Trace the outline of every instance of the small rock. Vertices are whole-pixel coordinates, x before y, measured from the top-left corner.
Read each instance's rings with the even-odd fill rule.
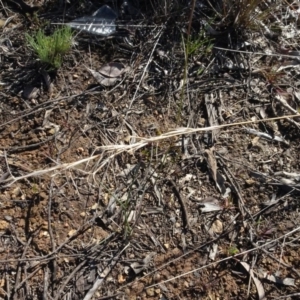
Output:
[[[9,223],[8,222],[4,220],[0,220],[0,230],[5,230],[9,227]]]
[[[11,222],[13,218],[11,216],[5,215],[4,217],[6,221],[10,222],[10,220]]]
[[[121,284],[125,282],[126,280],[123,275],[124,274],[119,274],[118,277],[118,283]]]
[[[39,235],[40,238],[47,237],[49,237],[49,232],[47,231],[41,231]]]
[[[13,197],[18,197],[21,193],[20,188],[19,187],[15,187],[17,188],[13,189],[12,194]]]
[[[76,230],[74,229],[70,230],[68,233],[68,237],[70,237],[75,234],[73,233],[76,233]]]
[[[153,281],[155,282],[159,282],[161,279],[161,275],[157,273],[155,273],[153,277]]]
[[[48,130],[47,133],[48,137],[50,134],[50,136],[55,134],[57,131],[55,128],[52,128]]]
[[[96,203],[89,209],[92,210],[96,210],[98,207],[98,203]]]
[[[82,155],[84,152],[84,148],[82,147],[78,147],[76,150],[77,155]]]
[[[252,179],[249,179],[245,180],[245,181],[248,186],[253,186],[256,182],[256,181]]]
[[[148,288],[146,291],[147,296],[152,297],[155,295],[155,291],[154,288]]]
[[[219,234],[221,234],[223,231],[223,224],[220,220],[216,219],[218,220],[215,220],[211,227],[212,232]]]

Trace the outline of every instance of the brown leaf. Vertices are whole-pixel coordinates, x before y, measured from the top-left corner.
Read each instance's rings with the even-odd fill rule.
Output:
[[[212,147],[211,149],[207,149],[205,152],[206,159],[208,168],[210,175],[215,182],[217,187],[220,192],[220,193],[224,194],[226,190],[225,186],[224,185],[224,179],[221,174],[220,175],[217,169],[217,162],[213,150],[214,152],[214,148]]]
[[[107,78],[100,74],[100,73],[88,68],[88,69],[94,77],[98,82],[99,83],[104,86],[111,86],[113,85],[117,82],[117,78]]]
[[[36,87],[30,86],[26,86],[23,91],[23,92],[22,96],[26,99],[34,99],[38,96],[39,92],[39,89]]]
[[[205,199],[203,200],[205,201],[201,202],[200,207],[201,212],[204,213],[215,211],[221,210],[224,208],[218,203],[220,202],[216,199],[212,197],[209,197]]]
[[[272,274],[264,273],[264,275],[263,277],[268,280],[277,284],[279,284],[289,286],[295,286],[295,279],[287,277],[283,279],[276,276]]]
[[[107,78],[103,76],[98,72],[95,71],[91,69],[88,69],[96,80],[98,81],[98,83],[106,87],[112,86],[117,82],[117,78]]]
[[[155,252],[152,252],[148,254],[142,261],[138,261],[131,264],[130,266],[135,273],[135,274],[139,274],[141,272],[146,268],[148,267],[152,259],[156,254]]]
[[[217,179],[217,164],[213,151],[214,149],[212,148],[205,151],[206,157],[206,159],[208,166],[209,171],[212,178],[216,183]]]
[[[258,294],[258,299],[260,300],[265,299],[265,292],[263,286],[261,282],[258,278],[254,276],[253,270],[251,269],[249,264],[245,262],[240,262],[240,263],[245,269],[249,274],[253,280],[257,290]]]
[[[207,113],[208,118],[208,122],[210,126],[215,126],[219,125],[218,120],[218,113],[214,103],[215,101],[213,96],[211,95],[205,94],[205,102]],[[219,134],[219,130],[217,129],[210,131],[211,138],[213,143],[215,141],[218,134]]]
[[[50,95],[52,94],[53,90],[53,84],[51,83],[51,79],[49,73],[43,70],[41,73],[43,77],[45,83],[48,91],[49,91]]]
[[[99,71],[100,74],[110,78],[114,78],[118,77],[124,73],[125,68],[123,64],[116,62],[112,62],[102,66]]]
[[[5,20],[0,19],[0,28],[4,27],[4,26],[6,22]]]

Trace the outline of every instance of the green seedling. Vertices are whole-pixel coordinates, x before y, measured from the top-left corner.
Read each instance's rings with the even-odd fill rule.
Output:
[[[239,252],[239,250],[234,246],[230,246],[228,250],[228,254],[232,256],[238,254]]]
[[[66,26],[60,29],[56,29],[52,35],[48,36],[41,30],[32,35],[26,34],[26,39],[31,49],[35,52],[39,59],[48,69],[53,70],[57,69],[61,66],[63,59],[64,55],[70,51],[73,37],[72,33],[71,28]]]
[[[181,91],[180,102],[178,103],[178,107],[176,115],[176,121],[179,125],[181,121],[181,116],[183,108],[183,100],[186,86],[187,82],[189,63],[190,58],[194,58],[197,56],[205,57],[209,55],[213,47],[213,40],[206,35],[204,29],[196,36],[189,35],[186,39],[182,36],[182,45],[184,57],[183,81],[183,83]],[[204,70],[199,68],[198,75],[200,75]]]
[[[32,191],[35,195],[36,194],[39,192],[39,188],[37,184],[33,184],[32,187]]]
[[[209,55],[212,49],[213,45],[213,40],[205,35],[204,31],[201,31],[197,37],[193,38],[189,37],[187,41],[186,42],[186,51],[187,57],[190,57],[194,55],[198,55],[200,54],[203,56]]]

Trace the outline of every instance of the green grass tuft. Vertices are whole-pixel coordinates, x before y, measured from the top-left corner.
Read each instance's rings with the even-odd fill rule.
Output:
[[[195,37],[188,37],[187,41],[186,42],[186,54],[188,58],[194,55],[198,55],[200,54],[203,56],[208,56],[210,53],[213,47],[213,39],[206,36],[204,30],[203,30]]]
[[[62,63],[63,57],[71,48],[73,36],[72,31],[70,27],[67,26],[60,29],[57,29],[52,35],[48,36],[41,30],[38,31],[33,35],[26,34],[26,40],[29,45],[37,55],[40,61],[44,64],[46,64],[49,69],[58,69]]]

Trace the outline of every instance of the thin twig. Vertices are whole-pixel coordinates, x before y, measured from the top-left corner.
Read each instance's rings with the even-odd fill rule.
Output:
[[[288,298],[298,296],[300,296],[300,293],[293,293],[295,294],[291,294],[278,297],[275,298],[275,297],[271,299],[275,300],[279,300]]]
[[[13,290],[13,299],[16,300],[18,299],[17,289],[19,285],[19,283],[21,276],[21,262],[18,263],[18,264],[16,276],[15,282],[15,286]],[[32,235],[28,240],[24,248],[24,250],[22,254],[21,258],[24,258],[28,248],[32,240]]]
[[[51,252],[51,253],[45,256],[40,256],[29,258],[21,258],[1,260],[0,259],[0,263],[4,263],[21,262],[31,262],[29,261],[36,262],[34,261],[46,262],[52,259],[52,255],[56,254],[56,252],[54,253]],[[76,258],[85,256],[85,254],[74,254],[72,255],[62,255],[58,257],[61,258],[65,258],[76,257]],[[66,246],[66,244],[63,245]],[[57,249],[56,250],[57,252]]]
[[[152,287],[171,281],[193,273],[209,267],[231,259],[234,258],[247,254],[262,248],[269,244],[282,239],[300,230],[300,226],[295,229],[287,233],[286,234],[264,244],[254,248],[236,254],[217,261],[211,263],[196,269],[194,269],[188,272],[172,278],[168,280],[161,282],[159,282],[153,285],[146,287],[148,288]],[[228,230],[230,231],[225,232],[220,236],[195,248],[172,260],[160,266],[154,270],[148,273],[136,280],[130,283],[127,284],[116,290],[119,291],[151,275],[159,270],[163,269],[167,266],[183,258],[197,250],[207,246],[215,242],[220,240],[220,238],[227,236],[233,230]]]
[[[292,58],[297,58],[297,56],[293,55],[289,55],[272,53],[254,52],[238,50],[231,49],[227,48],[217,47],[212,47],[215,49],[227,51],[232,52],[242,53],[247,54],[254,55],[271,56],[281,57]]]
[[[52,252],[55,252],[56,248],[56,244],[53,235],[51,223],[51,210],[53,191],[53,177],[51,180],[49,191],[48,211],[48,229],[50,237]],[[52,291],[56,290],[55,289],[56,276],[57,268],[57,264],[55,256],[54,257],[51,264],[53,264],[51,280],[52,280]]]
[[[163,25],[160,30],[160,31],[157,36],[156,41],[151,52],[147,63],[144,69],[140,80],[136,88],[135,92],[129,105],[128,108],[125,118],[125,121],[127,116],[131,108],[134,101],[135,101],[137,93],[138,93],[139,89],[140,86],[143,81],[143,80],[148,69],[148,67],[151,62],[152,61],[154,52],[157,46],[164,29],[166,28]]]
[[[8,272],[6,270],[5,278],[6,276],[6,291],[7,299],[11,299],[10,286],[10,280]]]
[[[113,267],[117,264],[119,258],[124,251],[128,248],[130,244],[128,244],[114,257],[109,266],[106,267],[94,283],[93,287],[88,291],[83,300],[90,300],[101,285],[104,281],[105,279],[111,271]]]
[[[41,268],[38,268],[31,273],[25,278],[20,282],[18,286],[16,286],[16,290],[17,290],[26,282],[37,273],[40,269]]]
[[[60,97],[55,99],[50,100],[37,105],[28,112],[24,111],[23,111],[21,116],[15,118],[4,123],[0,124],[0,128],[2,127],[6,127],[7,125],[15,122],[33,114],[36,114],[45,110],[50,104],[54,104],[55,102],[59,102],[65,100],[67,101],[72,100],[77,97],[82,96],[89,93],[94,91],[97,87],[91,89],[80,93],[75,95],[69,96]]]
[[[40,142],[27,145],[23,146],[19,146],[11,148],[4,147],[0,147],[0,150],[5,150],[10,153],[14,153],[23,151],[27,150],[31,150],[36,148],[48,142],[49,142],[55,138],[55,135],[53,135],[45,140]]]
[[[43,300],[47,300],[48,290],[49,273],[49,270],[47,266],[45,268],[44,275],[44,279],[43,294],[43,298],[42,298]]]
[[[188,39],[190,37],[191,29],[192,22],[193,18],[193,15],[194,13],[196,0],[192,0],[192,4],[190,5],[192,5],[190,13],[189,21],[187,31],[187,35]]]
[[[86,260],[85,260],[81,262],[70,274],[64,282],[60,287],[58,290],[54,299],[55,300],[62,299],[60,298],[61,294],[66,286],[73,277],[74,279],[74,276],[82,267],[86,262]]]
[[[272,259],[291,270],[299,277],[297,278],[300,278],[300,274],[296,269],[280,260],[275,257],[265,249],[263,248],[260,249],[268,256]],[[256,243],[252,242],[252,243],[254,247],[258,247],[258,245]]]
[[[180,203],[182,209],[183,223],[185,230],[189,230],[190,228],[188,215],[186,206],[185,202],[181,196],[174,181],[170,179],[166,179],[166,181],[170,183],[172,186],[174,193],[175,194],[177,198]]]
[[[227,257],[215,262],[213,262],[199,268],[197,268],[187,272],[171,278],[167,280],[151,285],[145,288],[150,288],[156,286],[160,284],[164,284],[168,282],[172,281],[185,276],[209,267],[220,263],[226,261],[230,260],[237,257],[244,256],[244,255],[263,248],[264,247],[275,242],[285,238],[290,235],[300,230],[300,226],[293,230],[283,235],[264,244],[248,250],[239,253],[232,256]]]
[[[231,171],[227,167],[223,160],[221,156],[218,155],[218,158],[221,163],[222,163],[223,169],[224,172],[234,191],[238,197],[238,202],[239,208],[243,217],[244,217],[245,214],[244,211],[247,212],[247,213],[252,220],[253,218],[250,211],[247,208],[244,201],[242,196],[240,192],[240,187],[234,176]]]

